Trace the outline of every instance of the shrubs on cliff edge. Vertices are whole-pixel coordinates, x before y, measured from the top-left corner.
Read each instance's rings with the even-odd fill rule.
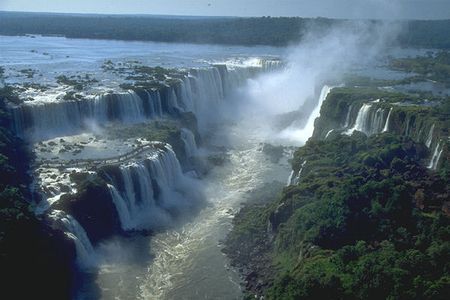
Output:
[[[363,135],[356,134],[352,136],[342,136],[323,141],[311,140],[296,152],[293,161],[293,170],[299,170],[302,163],[306,160],[299,185],[286,187],[277,201],[263,207],[251,207],[252,214],[245,214],[246,219],[236,219],[234,233],[250,227],[255,233],[244,231],[243,238],[248,249],[253,249],[261,240],[261,235],[265,235],[265,241],[271,243],[262,255],[271,257],[272,264],[264,267],[272,272],[270,276],[259,269],[260,280],[265,282],[260,290],[252,290],[257,294],[265,294],[267,299],[445,299],[449,292],[450,286],[450,218],[441,211],[444,202],[449,201],[449,179],[430,172],[419,163],[426,154],[409,139],[386,134],[368,138]],[[232,233],[234,245],[240,237]]]
[[[30,196],[27,190],[30,180],[27,173],[29,159],[23,143],[8,130],[10,119],[4,105],[4,97],[0,95],[0,276],[2,280],[2,287],[1,294],[3,298],[10,297],[17,299],[42,298],[53,299],[70,299],[72,278],[71,269],[75,254],[71,245],[62,232],[54,231],[35,216],[27,200]]]

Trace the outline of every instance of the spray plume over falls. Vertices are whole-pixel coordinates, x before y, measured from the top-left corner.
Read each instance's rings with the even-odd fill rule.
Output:
[[[380,23],[372,27],[363,22],[351,25],[343,23],[343,24],[320,34],[312,31],[307,34],[301,44],[288,48],[284,68],[250,79],[248,84],[240,96],[247,100],[239,104],[238,114],[243,115],[256,115],[261,116],[259,122],[267,124],[276,116],[296,111],[301,112],[301,117],[294,120],[288,127],[281,131],[275,131],[270,127],[266,128],[266,132],[270,132],[271,139],[280,143],[303,145],[313,132],[315,119],[320,115],[321,105],[331,90],[330,86],[339,86],[342,82],[343,73],[373,64],[387,44],[395,37],[399,29],[395,24]]]
[[[339,83],[340,75],[356,60],[375,55],[375,49],[360,49],[361,40],[366,38],[367,32],[350,32],[342,29],[333,31],[318,39],[311,36],[304,44],[289,49],[284,67],[273,61],[255,71],[254,65],[229,67],[218,64],[207,68],[192,69],[178,82],[158,90],[107,94],[75,101],[56,101],[25,103],[13,108],[17,133],[32,136],[38,140],[87,130],[110,123],[132,124],[166,117],[175,118],[182,112],[193,112],[199,121],[200,132],[207,136],[205,147],[220,148],[229,159],[222,168],[218,168],[203,182],[203,186],[193,186],[192,180],[182,173],[180,165],[172,150],[167,148],[156,156],[121,164],[115,172],[107,173],[110,196],[117,212],[122,230],[161,229],[173,224],[172,215],[189,208],[194,192],[185,186],[204,191],[210,203],[195,219],[178,228],[172,228],[145,241],[149,252],[156,257],[131,272],[113,260],[100,260],[99,283],[106,295],[112,291],[120,295],[123,291],[112,278],[130,282],[131,286],[140,287],[132,293],[145,298],[176,298],[188,294],[193,297],[197,294],[213,297],[225,294],[233,297],[240,294],[237,275],[226,269],[227,262],[217,245],[231,227],[230,219],[250,192],[274,180],[285,183],[289,173],[289,151],[284,152],[279,163],[270,161],[261,150],[261,143],[271,142],[287,146],[303,144],[313,134],[315,120],[319,116],[321,106],[333,86]],[[81,260],[87,261],[93,247],[85,241],[90,232],[81,231],[74,218],[67,217],[71,226],[65,227],[74,237]],[[180,136],[188,158],[196,156],[198,152],[194,133],[182,128]],[[301,112],[301,117],[279,130],[271,128],[274,120],[281,115],[293,112]],[[209,264],[211,268],[202,276],[202,266]],[[375,38],[373,48],[380,48],[381,42]],[[301,171],[293,177],[294,183],[300,177]],[[203,280],[203,284],[196,282],[199,277]]]
[[[227,262],[217,246],[231,227],[231,217],[248,194],[274,180],[285,183],[290,171],[287,161],[289,154],[285,153],[280,164],[271,162],[261,150],[261,143],[272,142],[287,145],[296,145],[304,143],[313,133],[315,120],[319,115],[321,105],[325,100],[337,78],[336,69],[344,72],[345,68],[334,68],[336,64],[341,65],[343,53],[338,54],[324,62],[320,56],[306,56],[317,50],[320,54],[328,53],[336,44],[328,44],[325,37],[318,44],[314,43],[296,50],[290,55],[285,67],[250,79],[246,86],[240,88],[233,93],[219,106],[214,119],[209,119],[210,134],[208,144],[217,147],[226,147],[230,161],[223,167],[217,169],[205,181],[205,192],[211,204],[206,208],[191,222],[181,227],[156,235],[151,242],[155,257],[146,270],[138,271],[131,276],[139,278],[136,283],[127,283],[139,286],[137,297],[144,298],[166,299],[187,298],[214,298],[223,297],[232,299],[240,296],[239,279],[233,271],[227,270]],[[278,131],[271,128],[272,122],[281,114],[302,110],[305,105],[304,118]],[[122,275],[120,269],[114,277],[106,269],[101,271],[101,280],[105,287],[112,288],[115,280],[126,280],[127,276]],[[356,43],[348,42],[348,47],[343,50],[346,54],[355,52]],[[302,171],[292,175],[292,182],[298,181]],[[114,293],[125,293],[115,287]]]
[[[120,166],[119,174],[115,175],[107,174],[111,179],[111,184],[108,184],[112,199],[116,207],[120,219],[121,225],[124,230],[153,229],[163,228],[173,223],[171,213],[185,211],[195,205],[195,199],[200,200],[200,195],[195,195],[194,191],[196,187],[197,183],[193,180],[183,175],[180,164],[170,146],[166,146],[165,150],[159,150],[144,160]]]

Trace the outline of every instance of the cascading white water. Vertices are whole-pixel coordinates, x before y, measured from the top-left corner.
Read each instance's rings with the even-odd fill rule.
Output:
[[[287,183],[286,185],[288,186],[292,184],[292,181],[294,177],[295,172],[293,171],[295,170],[292,170],[288,178]]]
[[[344,123],[344,128],[348,128],[348,127],[350,124],[350,119],[353,106],[353,105],[352,103],[349,107],[346,117],[345,124]]]
[[[325,136],[325,138],[326,140],[329,136],[334,130],[335,129],[330,129],[332,130],[329,130]]]
[[[425,143],[428,149],[429,148],[430,148],[432,143],[434,128],[435,128],[435,124],[434,123],[431,127],[427,137],[426,143]]]
[[[142,121],[146,118],[144,112],[143,99],[139,97],[136,93],[132,92],[127,93],[129,94],[119,94],[117,102],[118,107],[118,111],[115,117],[119,120],[124,123],[133,123],[137,122]],[[105,110],[101,112],[106,115],[107,111]],[[102,102],[105,103],[105,101]]]
[[[281,138],[282,138],[294,141],[300,144],[304,144],[310,136],[311,137],[314,130],[314,125],[316,118],[320,117],[320,110],[324,101],[325,101],[328,95],[332,91],[332,87],[325,85],[322,89],[319,97],[318,102],[314,109],[309,116],[305,126],[301,129],[297,128],[289,127],[284,130],[280,133]]]
[[[376,99],[376,101],[368,103],[364,103],[361,107],[359,111],[353,127],[345,131],[344,134],[351,135],[355,131],[359,131],[369,135],[375,134],[387,131],[389,124],[389,120],[392,108],[389,112],[385,120],[385,110],[382,108],[378,108],[373,112],[373,103],[380,101]]]
[[[29,101],[11,108],[16,133],[22,137],[29,137],[35,140],[46,139],[78,132],[92,124],[102,125],[109,122],[118,122],[130,124],[140,122],[167,114],[182,112],[194,112],[200,118],[224,100],[225,95],[244,83],[252,76],[256,75],[256,68],[236,68],[229,70],[224,65],[221,69],[214,67],[199,69],[193,69],[184,77],[168,88],[167,99],[167,105],[163,106],[163,101],[160,91],[144,91],[139,95],[132,91],[125,93],[100,95],[95,97],[88,97],[79,100]],[[257,70],[262,71],[262,66]]]
[[[192,98],[192,91],[191,82],[189,76],[187,76],[183,78],[179,87],[179,98],[183,99],[182,104],[185,111],[194,112],[195,110],[194,100]]]
[[[146,95],[149,100],[147,104],[148,115],[151,117],[162,117],[163,113],[161,98],[159,91],[145,91]]]
[[[169,91],[168,100],[169,112],[172,113],[178,112],[181,111],[185,111],[179,104],[179,102],[183,102],[180,100],[182,100],[181,98],[179,99],[175,92],[175,90],[172,86]]]
[[[181,138],[184,144],[185,148],[186,157],[189,158],[194,157],[197,153],[197,146],[194,135],[189,129],[183,128],[181,130]]]
[[[301,166],[301,167],[296,176],[294,176],[294,171],[292,171],[289,177],[287,186],[291,185],[295,185],[299,183],[301,175],[303,171],[305,164],[306,166],[307,161],[304,161]]]
[[[443,152],[443,148],[440,142],[436,145],[436,146],[431,159],[428,166],[429,169],[436,170],[441,156]]]
[[[103,124],[113,121],[125,123],[137,123],[162,114],[161,101],[159,93],[146,93],[147,97],[141,98],[134,92],[130,92],[122,94],[107,94],[75,101],[67,101],[26,103],[12,108],[15,125],[15,130],[19,136],[26,137],[30,137],[34,139],[43,139],[78,132],[90,123]]]
[[[386,121],[385,125],[382,131],[382,132],[386,132],[390,129],[389,128],[390,119],[393,108],[390,108]]]
[[[370,116],[371,118],[369,126],[369,130],[368,135],[380,133],[385,126],[384,119],[385,112],[384,109],[380,108],[378,108],[373,116],[371,114]]]
[[[283,63],[279,60],[263,60],[262,62],[261,60],[262,69],[263,67],[264,71],[276,71],[280,69],[283,65]]]
[[[362,106],[358,112],[358,113],[354,126],[346,131],[345,134],[351,135],[354,131],[356,131],[367,132],[366,127],[367,129],[367,125],[366,125],[369,113],[372,106],[372,104],[370,103],[366,103],[362,105]]]
[[[60,222],[64,226],[65,232],[68,237],[73,240],[75,245],[77,257],[77,262],[81,268],[91,268],[96,266],[96,255],[93,247],[85,231],[81,225],[70,215],[64,213],[64,212],[56,210],[51,212],[50,217],[56,222]]]
[[[119,216],[122,228],[125,230],[140,229],[154,229],[166,226],[170,223],[171,219],[170,210],[189,205],[184,198],[180,192],[184,192],[184,183],[186,179],[182,173],[180,165],[171,147],[167,145],[164,150],[159,149],[156,153],[150,155],[144,160],[140,162],[135,162],[120,166],[120,178],[113,178],[108,186],[112,198]]]
[[[226,76],[229,72],[220,73],[216,67],[208,69],[195,69],[191,71],[191,75],[193,79],[193,84],[191,87],[191,91],[193,92],[192,99],[195,99],[194,103],[195,111],[194,111],[197,115],[199,117],[204,113],[209,110],[213,107],[221,102],[224,98],[224,81],[227,80]],[[227,87],[231,89],[233,87]]]

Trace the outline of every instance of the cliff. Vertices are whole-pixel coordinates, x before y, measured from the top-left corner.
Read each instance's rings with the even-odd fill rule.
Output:
[[[289,185],[269,201],[250,203],[244,206],[234,219],[234,227],[226,241],[224,251],[244,277],[247,299],[263,296],[267,299],[444,299],[450,287],[447,274],[450,242],[446,233],[450,228],[450,217],[448,208],[450,203],[448,138],[449,122],[448,98],[431,99],[369,88],[335,88],[323,103],[320,116],[315,122],[314,134],[307,143],[296,151],[292,160],[293,174]]]
[[[18,139],[9,131],[11,120],[1,97],[0,102],[0,221],[0,270],[2,281],[2,294],[18,299],[40,298],[67,299],[71,297],[74,274],[75,249],[73,244],[62,231],[52,228],[46,220],[36,217],[30,204],[32,196],[28,188],[31,180],[27,174],[30,156],[22,140]]]

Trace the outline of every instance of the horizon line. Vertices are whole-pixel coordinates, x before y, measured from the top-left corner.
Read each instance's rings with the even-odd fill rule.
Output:
[[[85,12],[63,12],[41,11],[28,11],[6,10],[0,10],[0,13],[35,14],[60,15],[68,15],[91,16],[109,16],[148,17],[181,18],[292,18],[315,19],[343,20],[366,20],[389,21],[445,21],[450,20],[450,18],[445,19],[433,19],[399,18],[396,19],[392,18],[388,19],[372,18],[347,18],[316,16],[284,16],[280,15],[276,16],[267,15],[257,16],[245,16],[223,15],[192,15],[174,14],[170,14],[132,13],[107,13]]]

